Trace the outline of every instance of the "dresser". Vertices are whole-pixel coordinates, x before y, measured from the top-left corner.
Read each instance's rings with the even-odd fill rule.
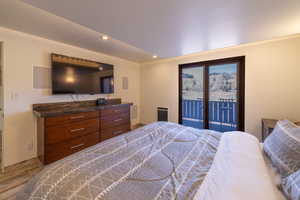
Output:
[[[90,105],[71,107],[55,108],[51,107],[50,109],[33,109],[37,117],[37,122],[38,156],[43,164],[48,164],[63,158],[67,156],[103,141],[130,131],[131,124],[130,119],[130,109],[131,103],[121,103],[117,104],[114,104],[102,106]]]
[[[101,141],[114,137],[130,130],[130,107],[128,106],[120,106],[116,105],[118,106],[113,106],[109,108],[101,110],[100,113],[100,127],[101,127],[100,131],[100,135]]]

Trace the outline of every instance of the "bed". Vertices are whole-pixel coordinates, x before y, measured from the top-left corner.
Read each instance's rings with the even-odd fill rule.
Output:
[[[126,200],[165,200],[170,199],[183,200],[212,200],[225,199],[231,200],[246,199],[282,200],[283,197],[277,189],[270,175],[257,139],[249,134],[241,132],[230,132],[225,134],[209,130],[200,130],[168,122],[156,122],[91,147],[45,167],[40,173],[27,183],[24,190],[17,195],[17,199],[72,200],[86,200],[93,199],[98,200],[102,199],[109,200],[121,199]]]

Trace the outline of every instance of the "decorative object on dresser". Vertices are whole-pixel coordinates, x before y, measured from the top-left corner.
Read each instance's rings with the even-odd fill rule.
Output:
[[[262,119],[262,141],[263,143],[265,139],[270,135],[274,128],[275,128],[276,124],[279,120],[275,119]],[[296,125],[300,126],[300,121],[298,121],[293,123],[297,124]]]
[[[130,107],[133,103],[121,103],[121,99],[108,99],[106,105],[97,105],[95,100],[76,102],[50,103],[44,104],[33,104],[33,110],[37,118],[38,151],[39,158],[43,164],[48,164],[105,140],[111,138],[129,131],[131,126],[130,121]]]
[[[98,98],[96,101],[96,105],[106,105],[107,104],[107,100],[104,98]]]

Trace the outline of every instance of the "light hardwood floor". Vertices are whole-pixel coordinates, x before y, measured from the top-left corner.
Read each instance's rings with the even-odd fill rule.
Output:
[[[16,200],[16,194],[23,189],[24,185],[23,183],[22,185],[20,185],[5,192],[1,193],[0,194],[0,199],[3,200]]]
[[[25,183],[33,176],[39,172],[42,168],[42,166],[38,159],[30,159],[32,160],[25,161],[9,167],[5,168],[3,173],[0,174],[0,200],[14,200],[16,197],[17,192],[21,190],[24,186]]]

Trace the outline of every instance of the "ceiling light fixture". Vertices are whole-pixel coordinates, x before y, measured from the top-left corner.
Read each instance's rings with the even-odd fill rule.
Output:
[[[108,40],[110,38],[106,35],[103,35],[102,38],[102,40]]]

